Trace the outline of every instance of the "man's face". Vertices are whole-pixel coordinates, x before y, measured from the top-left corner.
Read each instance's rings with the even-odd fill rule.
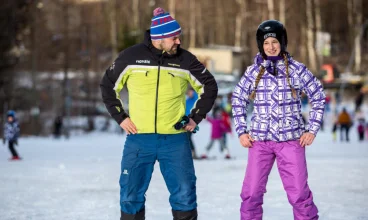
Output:
[[[177,53],[178,46],[179,46],[181,42],[179,36],[179,35],[176,36],[168,38],[165,38],[161,40],[161,44],[160,45],[162,50],[166,51],[167,53],[172,55]]]

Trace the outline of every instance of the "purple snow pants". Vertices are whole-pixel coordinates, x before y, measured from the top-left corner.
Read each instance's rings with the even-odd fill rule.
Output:
[[[241,193],[242,202],[240,211],[241,213],[241,220],[261,220],[263,212],[262,206],[264,193],[266,192],[266,186],[270,172],[276,158],[278,168],[289,202],[292,206],[295,220],[318,220],[318,210],[313,201],[312,193],[308,186],[307,179],[308,175],[307,170],[305,152],[305,148],[301,147],[298,141],[275,142],[273,141],[255,141],[249,150],[248,159],[248,163]]]

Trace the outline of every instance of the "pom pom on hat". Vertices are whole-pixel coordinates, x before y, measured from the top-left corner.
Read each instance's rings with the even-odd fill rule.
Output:
[[[157,40],[176,36],[181,34],[181,28],[178,22],[173,18],[172,18],[170,14],[163,9],[159,7],[153,11],[154,18],[153,16],[150,31],[151,39],[153,40]]]
[[[165,10],[160,7],[156,8],[153,12],[153,16],[155,17],[161,14],[165,14]]]

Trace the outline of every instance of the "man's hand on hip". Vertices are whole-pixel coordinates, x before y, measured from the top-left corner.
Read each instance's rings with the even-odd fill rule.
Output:
[[[124,130],[128,135],[131,134],[135,134],[137,133],[137,129],[135,125],[128,116],[127,118],[123,120],[123,121],[120,125],[120,127],[124,129]]]

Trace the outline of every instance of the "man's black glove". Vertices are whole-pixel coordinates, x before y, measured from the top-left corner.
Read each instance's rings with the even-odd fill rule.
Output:
[[[14,140],[13,142],[15,146],[16,145],[17,147],[18,143],[18,140]]]
[[[6,141],[4,137],[3,139],[3,143],[5,146]]]

